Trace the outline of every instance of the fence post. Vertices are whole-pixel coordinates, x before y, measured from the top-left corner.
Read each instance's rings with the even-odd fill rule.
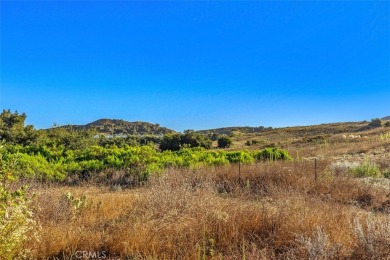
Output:
[[[241,179],[241,164],[240,160],[238,164],[239,168],[238,174],[239,176],[239,182]]]
[[[315,158],[314,165],[315,170],[314,168],[315,171],[314,174],[314,179],[316,183],[317,181],[317,158]]]

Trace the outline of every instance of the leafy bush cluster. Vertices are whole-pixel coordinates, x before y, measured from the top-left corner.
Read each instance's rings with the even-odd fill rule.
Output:
[[[0,116],[0,139],[9,143],[16,144],[22,144],[24,145],[32,143],[37,137],[37,133],[34,129],[32,125],[25,126],[24,123],[26,118],[26,114],[19,114],[18,112],[14,112],[14,113],[9,110],[3,110]]]
[[[56,127],[46,130],[34,130],[32,126],[24,126],[26,115],[4,110],[0,115],[0,139],[4,147],[4,156],[8,158],[18,157],[18,164],[15,170],[19,176],[46,181],[63,181],[69,179],[89,179],[106,170],[119,170],[127,176],[137,176],[137,179],[145,180],[151,173],[158,173],[169,167],[197,167],[207,165],[223,165],[231,163],[251,163],[261,160],[292,160],[286,151],[275,148],[269,148],[259,151],[232,151],[210,150],[212,142],[211,137],[191,130],[186,131],[182,134],[167,134],[159,140],[155,137],[145,136],[118,138],[108,138],[97,135],[95,130],[86,130],[69,127]],[[232,141],[228,136],[218,136],[218,148],[226,148],[231,145]],[[160,142],[159,149],[154,146],[155,142]]]
[[[379,168],[377,164],[368,160],[367,160],[362,164],[353,168],[352,169],[352,173],[357,177],[383,177],[383,175]]]
[[[182,134],[170,134],[164,135],[161,141],[159,146],[162,151],[170,150],[171,151],[177,151],[183,148],[187,148],[202,147],[208,149],[212,148],[211,147],[212,141],[208,136],[195,132],[191,130],[187,130]]]
[[[369,124],[370,127],[379,127],[383,126],[383,123],[381,119],[377,118],[374,119],[373,118]]]
[[[222,136],[217,139],[218,143],[218,147],[221,148],[226,148],[230,147],[232,143],[232,139],[230,137],[226,136]]]
[[[38,239],[38,236],[36,232],[37,223],[33,218],[33,214],[29,206],[29,199],[26,193],[26,187],[22,187],[18,189],[11,189],[10,182],[14,181],[13,171],[16,164],[16,161],[14,157],[4,156],[4,154],[0,149],[0,253],[1,259],[17,259],[22,258],[28,259],[30,252],[24,249],[24,243],[29,239]]]
[[[259,144],[264,143],[264,140],[252,139],[254,140],[247,140],[245,144],[245,145],[249,146]]]
[[[78,176],[90,177],[97,173],[107,169],[119,169],[124,170],[129,174],[139,174],[143,176],[147,176],[153,173],[158,173],[169,167],[190,167],[192,168],[207,165],[225,165],[231,163],[252,163],[262,160],[292,160],[286,150],[275,148],[268,148],[258,151],[239,151],[207,150],[201,147],[195,148],[183,148],[178,151],[165,151],[161,152],[150,146],[132,146],[118,147],[114,146],[107,148],[99,146],[92,146],[85,149],[68,150],[63,146],[53,148],[49,148],[45,146],[31,146],[9,145],[6,148],[6,156],[12,157],[18,154],[19,160],[16,170],[20,176],[27,177],[32,177],[41,180],[47,180],[64,181],[67,177]]]

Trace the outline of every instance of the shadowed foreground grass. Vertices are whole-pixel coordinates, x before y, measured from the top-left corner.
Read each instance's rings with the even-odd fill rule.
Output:
[[[209,167],[195,170],[169,170],[164,176],[153,178],[147,186],[130,190],[121,190],[117,187],[110,188],[90,186],[76,187],[34,188],[38,195],[35,207],[35,218],[41,226],[39,241],[31,242],[25,246],[31,248],[35,258],[77,259],[75,254],[79,251],[100,252],[121,259],[300,259],[304,258],[315,259],[343,258],[356,259],[387,258],[390,254],[390,243],[389,190],[363,183],[357,179],[328,170],[324,161],[319,166],[319,179],[314,183],[312,162],[280,162],[241,166],[240,177],[236,165],[214,168]]]

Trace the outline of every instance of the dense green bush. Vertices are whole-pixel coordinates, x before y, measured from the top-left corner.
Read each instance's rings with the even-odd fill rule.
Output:
[[[182,134],[168,134],[164,135],[161,141],[159,146],[162,151],[170,150],[171,151],[177,151],[183,148],[191,148],[202,147],[210,150],[212,142],[210,138],[206,135],[201,134],[193,131],[191,130],[187,130]]]
[[[177,151],[166,150],[161,152],[157,150],[152,146],[130,146],[126,145],[122,147],[111,146],[106,148],[96,145],[83,149],[68,150],[63,146],[50,148],[45,146],[22,146],[6,145],[7,157],[17,156],[19,161],[16,172],[19,176],[41,180],[63,181],[72,176],[80,176],[82,179],[89,178],[107,169],[116,169],[125,171],[127,175],[147,176],[153,173],[158,173],[169,167],[188,167],[190,168],[207,165],[223,165],[231,163],[251,163],[262,160],[292,160],[287,151],[276,148],[267,148],[263,150],[251,152],[247,150],[239,151],[209,150],[202,147],[188,148],[182,148]]]
[[[292,160],[292,158],[288,153],[286,150],[281,149],[274,147],[270,147],[254,153],[254,158],[257,160],[268,160],[272,161],[279,160]]]
[[[16,170],[19,175],[25,177],[32,177],[36,178],[40,180],[56,180],[61,181],[65,179],[66,175],[64,171],[61,163],[50,163],[45,157],[40,154],[34,156],[26,154],[19,154],[19,162]]]
[[[381,127],[383,124],[382,120],[378,119],[380,118],[375,118],[374,120],[373,118],[369,124],[369,126],[374,127]]]
[[[216,133],[209,133],[207,134],[208,138],[209,138],[213,141],[217,141],[221,136],[220,134]]]
[[[181,139],[179,134],[166,134],[168,135],[164,135],[159,146],[162,151],[168,150],[172,151],[176,151],[180,150],[181,146]]]
[[[258,144],[265,143],[265,141],[260,139],[261,140],[255,139],[251,140],[247,140],[245,144],[245,145],[249,146]]]
[[[26,186],[18,189],[12,189],[9,183],[15,180],[13,171],[17,161],[15,157],[6,156],[3,150],[0,153],[0,259],[29,259],[29,252],[24,245],[27,240],[38,239],[36,231],[37,222],[33,218],[33,214],[29,206],[29,198],[26,194]]]
[[[211,149],[212,140],[206,135],[201,134],[191,130],[186,130],[182,136],[181,134],[180,141],[181,147],[193,148],[196,147],[202,147],[207,149]]]
[[[127,145],[132,146],[137,146],[155,144],[159,144],[161,141],[161,137],[158,136],[148,135],[143,136],[129,135],[125,137],[120,137],[116,136],[112,137],[109,138],[104,135],[100,135],[98,138],[98,145],[106,148],[114,146],[119,147],[123,147]]]
[[[221,148],[226,148],[230,147],[232,143],[232,139],[230,137],[226,136],[223,136],[219,137],[217,141],[218,141],[218,147]]]
[[[382,177],[382,174],[379,168],[375,163],[368,160],[366,160],[362,165],[355,167],[352,169],[352,173],[357,177]]]
[[[4,140],[5,142],[15,144],[20,144],[27,145],[35,142],[37,137],[37,133],[34,129],[32,125],[25,126],[25,120],[27,116],[24,113],[20,114],[17,112],[12,112],[9,110],[3,110],[0,116],[0,140]]]
[[[254,161],[254,159],[248,151],[233,151],[231,152],[227,152],[226,155],[227,160],[231,163],[250,163]]]
[[[33,230],[37,224],[33,218],[32,212],[28,207],[28,202],[24,190],[20,189],[12,192],[7,191],[2,187],[0,187],[0,255],[6,259],[25,258],[28,253],[23,247],[24,244],[27,239],[32,239]],[[35,233],[34,236],[38,236]]]
[[[387,169],[384,169],[382,173],[384,178],[390,178],[390,168],[385,168]]]
[[[55,127],[45,130],[36,130],[31,126],[24,126],[26,115],[4,109],[0,116],[0,138],[3,147],[2,154],[3,158],[9,160],[18,157],[18,164],[14,169],[16,176],[24,178],[32,178],[44,181],[66,181],[75,178],[86,180],[99,175],[106,170],[123,172],[126,177],[132,176],[145,180],[150,174],[159,173],[170,167],[187,167],[192,168],[207,165],[223,165],[231,163],[251,163],[261,160],[290,160],[291,158],[286,151],[275,148],[268,148],[264,150],[252,152],[248,151],[237,151],[209,150],[213,140],[218,140],[218,148],[229,148],[233,140],[227,136],[221,136],[217,134],[203,134],[188,129],[182,134],[173,133],[162,136],[138,136],[130,135],[110,138],[103,135],[98,135],[96,129],[88,130],[70,126]],[[159,150],[155,149],[154,144],[159,144]]]

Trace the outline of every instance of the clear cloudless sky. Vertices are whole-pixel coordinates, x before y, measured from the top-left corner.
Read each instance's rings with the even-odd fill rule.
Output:
[[[214,128],[228,126],[288,126],[347,121],[360,121],[390,115],[390,1],[217,1],[213,2],[145,1],[2,1],[0,5],[1,47],[0,51],[1,65],[0,108],[27,113],[27,122],[38,128],[47,128],[55,124],[83,124],[102,118],[110,118],[157,123],[176,130]]]

